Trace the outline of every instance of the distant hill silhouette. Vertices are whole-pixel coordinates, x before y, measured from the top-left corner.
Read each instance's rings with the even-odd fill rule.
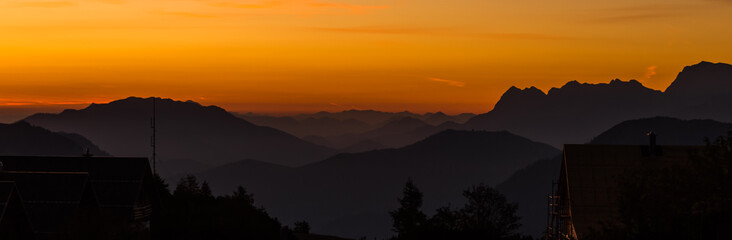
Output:
[[[513,172],[537,160],[556,155],[560,151],[545,144],[536,142],[505,132],[465,131],[446,130],[404,148],[378,150],[360,153],[349,153],[339,154],[319,162],[296,168],[288,168],[251,160],[228,164],[200,174],[201,178],[207,180],[217,193],[226,193],[238,185],[244,186],[254,194],[259,203],[263,204],[273,216],[277,216],[287,224],[294,221],[307,220],[316,232],[349,237],[373,236],[384,237],[391,235],[388,211],[397,207],[396,198],[400,196],[402,185],[411,177],[425,194],[425,210],[430,212],[449,203],[456,205],[462,204],[461,191],[472,185],[482,182],[494,185],[504,180]]]
[[[157,135],[158,155],[162,162],[180,159],[187,159],[211,165],[218,165],[246,158],[254,158],[259,160],[291,166],[301,165],[322,159],[334,153],[330,149],[304,141],[298,138],[273,128],[257,126],[234,116],[217,106],[203,106],[191,101],[184,102],[157,98]],[[152,115],[153,98],[141,98],[131,97],[126,99],[111,102],[107,104],[93,104],[82,110],[66,110],[59,114],[38,114],[28,117],[25,121],[56,131],[72,132],[82,134],[115,156],[147,156],[151,155],[150,140],[150,119]]]
[[[394,112],[388,112],[369,110],[349,110],[345,111],[332,113],[323,111],[313,114],[302,114],[293,117],[297,119],[314,118],[332,118],[342,120],[352,119],[364,122],[370,125],[378,126],[394,119],[409,117],[419,119],[433,125],[438,125],[450,121],[459,123],[463,123],[475,116],[475,114],[469,113],[464,113],[457,115],[448,115],[441,112],[420,114],[412,113],[407,111],[392,113]]]
[[[592,140],[589,144],[634,145],[643,145],[648,144],[648,138],[645,133],[652,129],[657,135],[657,144],[662,145],[702,145],[704,137],[708,137],[712,140],[719,136],[726,135],[727,131],[732,130],[732,124],[719,122],[711,120],[683,120],[666,117],[655,117],[642,119],[625,121],[600,134]],[[498,186],[499,190],[505,194],[509,200],[519,202],[518,212],[522,219],[523,226],[522,231],[538,237],[546,226],[546,217],[547,201],[546,196],[551,192],[551,183],[558,179],[561,156],[539,161],[515,173],[509,178]]]
[[[32,126],[29,123],[22,121],[11,124],[0,124],[0,155],[7,156],[80,156],[86,153],[87,148],[91,154],[98,156],[108,156],[109,154],[100,149],[90,141],[82,136],[75,134],[52,132],[44,128]]]
[[[251,113],[242,114],[234,113],[239,117],[258,125],[272,127],[292,134],[312,143],[336,149],[340,152],[358,152],[388,148],[396,148],[408,145],[444,130],[456,128],[476,115],[471,113],[465,113],[457,115],[448,115],[442,112],[417,114],[406,111],[396,113],[370,110],[349,110],[340,112],[320,112],[312,114],[301,114],[293,116],[276,117]]]
[[[235,115],[256,125],[272,127],[286,132],[301,138],[308,136],[330,136],[341,135],[351,133],[359,133],[367,131],[375,127],[355,119],[339,119],[328,117],[317,118],[311,117],[298,118],[292,117],[276,117],[249,113],[247,114],[235,114]]]
[[[732,123],[724,123],[712,120],[683,120],[667,117],[656,117],[642,119],[625,121],[604,132],[593,139],[590,144],[632,145],[641,145],[648,144],[648,138],[644,133],[652,131],[657,134],[657,144],[662,145],[704,145],[704,137],[708,137],[712,142],[717,137],[722,136],[726,137],[727,132],[732,130]]]
[[[685,119],[710,119],[732,122],[732,112],[724,110],[732,103],[732,65],[703,62],[685,68],[667,90],[663,92],[647,88],[637,81],[633,80],[628,81],[614,80],[606,84],[582,84],[576,81],[569,82],[560,88],[552,88],[546,94],[534,87],[523,89],[512,87],[505,92],[492,111],[474,117],[462,127],[466,129],[505,130],[539,141],[549,143],[557,147],[567,143],[583,143],[619,122],[626,120],[659,116],[667,116]]]
[[[168,183],[172,184],[176,184],[179,179],[191,173],[205,171],[211,169],[216,165],[195,160],[189,159],[167,159],[163,160],[159,160],[157,163],[157,173],[165,179],[170,181]]]
[[[354,134],[346,134],[338,136],[324,137],[315,143],[323,143],[332,148],[340,149],[345,152],[353,152],[353,150],[372,150],[384,148],[399,148],[411,144],[442,131],[459,127],[459,125],[452,122],[446,122],[439,126],[434,126],[414,117],[395,117],[377,128],[366,132]],[[311,135],[305,139],[315,139]]]
[[[475,116],[475,114],[469,113],[464,113],[457,115],[448,115],[442,112],[438,112],[434,113],[427,113],[421,116],[421,120],[431,125],[437,126],[449,122],[459,123],[461,124],[467,122],[471,118]]]
[[[322,111],[317,113],[311,114],[300,114],[293,117],[297,119],[314,118],[330,118],[342,120],[353,119],[363,122],[370,125],[376,125],[381,124],[386,121],[395,117],[413,117],[417,118],[420,115],[405,111],[396,113],[379,111],[371,110],[357,110],[353,109],[339,112],[332,112]]]
[[[363,152],[380,149],[386,149],[391,147],[385,147],[382,143],[372,140],[364,140],[357,143],[351,145],[344,148],[338,149],[345,153],[354,153]]]

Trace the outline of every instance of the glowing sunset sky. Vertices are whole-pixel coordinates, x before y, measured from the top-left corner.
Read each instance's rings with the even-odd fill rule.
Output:
[[[192,99],[206,105],[218,105],[232,111],[270,113],[337,111],[352,108],[418,112],[443,111],[447,113],[470,112],[481,113],[490,110],[503,92],[512,85],[523,87],[536,86],[545,91],[573,80],[595,83],[618,78],[625,80],[636,79],[654,89],[664,90],[683,67],[701,61],[732,62],[732,0],[650,0],[646,1],[530,0],[499,1],[489,0],[203,0],[78,0],[52,1],[2,0],[0,7],[0,114],[82,107],[91,102],[105,102],[130,96],[157,96],[183,100]]]

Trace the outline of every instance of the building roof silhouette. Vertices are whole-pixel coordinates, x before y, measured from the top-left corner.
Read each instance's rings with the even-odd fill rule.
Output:
[[[624,173],[644,167],[649,167],[658,170],[676,165],[687,165],[692,156],[703,152],[705,146],[669,146],[643,145],[590,145],[568,144],[564,146],[563,156],[557,190],[553,197],[555,206],[551,213],[554,221],[550,225],[554,237],[576,239],[587,235],[593,230],[602,230],[603,224],[619,224],[619,212],[617,200],[619,192],[619,179]]]
[[[106,224],[118,223],[130,226],[134,229],[149,229],[149,222],[152,211],[152,205],[156,198],[152,183],[153,179],[147,159],[143,158],[81,157],[44,157],[22,156],[0,156],[2,167],[0,174],[5,182],[14,183],[36,239],[53,239],[63,232],[75,231],[79,224],[88,224],[96,219]]]
[[[7,171],[3,173],[7,179],[11,179],[16,185],[31,227],[36,239],[52,239],[56,238],[60,231],[73,225],[76,218],[86,213],[80,212],[86,209],[91,209],[98,208],[97,202],[90,185],[88,181],[88,174],[77,172],[29,172]]]
[[[5,239],[33,239],[33,234],[27,217],[26,212],[14,182],[10,181],[0,181],[0,238]]]

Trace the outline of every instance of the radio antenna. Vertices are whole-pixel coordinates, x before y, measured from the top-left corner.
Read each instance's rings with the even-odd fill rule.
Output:
[[[152,156],[152,166],[153,174],[157,174],[156,169],[156,163],[157,159],[156,154],[156,99],[154,96],[152,100],[153,104],[153,114],[151,120],[151,124],[152,134],[151,138]]]

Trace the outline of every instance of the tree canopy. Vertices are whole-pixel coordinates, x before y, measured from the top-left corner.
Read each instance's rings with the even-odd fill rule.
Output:
[[[404,188],[403,197],[399,198],[400,206],[397,210],[390,212],[394,222],[394,229],[397,234],[394,238],[399,240],[408,239],[516,239],[531,238],[515,233],[519,226],[519,218],[516,214],[517,205],[513,203],[508,203],[505,197],[496,190],[483,184],[471,187],[463,192],[463,196],[466,197],[467,202],[462,208],[453,210],[448,206],[439,208],[431,218],[427,219],[420,209],[422,205],[422,194],[410,179]]]

